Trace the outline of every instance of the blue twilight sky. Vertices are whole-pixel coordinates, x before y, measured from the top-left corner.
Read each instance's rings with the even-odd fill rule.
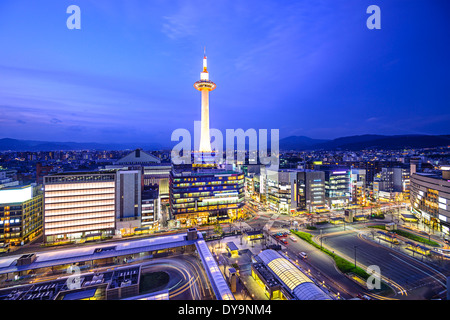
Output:
[[[200,120],[200,93],[193,88],[193,83],[199,79],[202,66],[203,47],[206,46],[210,79],[218,85],[210,96],[210,124],[213,129],[280,129],[280,137],[303,135],[315,138],[329,138],[368,133],[391,134],[450,134],[450,0],[257,0],[217,0],[213,1],[167,0],[40,0],[36,1],[0,0],[0,137],[37,140],[91,142],[157,142],[168,146],[173,129],[185,128],[193,132],[194,121]],[[368,30],[366,8],[373,3],[381,8],[381,30]],[[77,4],[81,10],[81,30],[69,30],[66,25],[68,5]]]

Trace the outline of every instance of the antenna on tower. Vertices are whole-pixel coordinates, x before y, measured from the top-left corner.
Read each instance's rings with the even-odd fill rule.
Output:
[[[206,46],[204,46],[204,57],[206,57]]]

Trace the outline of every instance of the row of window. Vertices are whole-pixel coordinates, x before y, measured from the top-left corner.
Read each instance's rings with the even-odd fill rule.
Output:
[[[103,211],[114,211],[116,206],[112,206],[110,205],[108,206],[89,207],[83,208],[67,209],[45,210],[45,216],[53,216],[57,215],[85,213]]]
[[[47,223],[45,225],[45,229],[48,230],[57,228],[76,227],[89,226],[101,224],[110,223],[114,224],[115,219],[111,217],[108,217],[104,218],[99,218],[84,220],[86,219],[68,221],[64,221]]]
[[[85,195],[76,196],[64,197],[58,197],[54,198],[52,197],[48,197],[45,199],[45,203],[48,204],[53,203],[74,202],[80,201],[99,200],[110,199],[114,199],[116,194],[112,193],[103,193],[105,194]]]
[[[46,204],[45,207],[46,210],[60,209],[79,208],[91,207],[96,206],[101,206],[112,205],[116,204],[114,199],[110,199],[108,200],[87,201],[79,202],[62,203],[50,204]]]
[[[114,227],[114,222],[110,222],[112,223],[105,223],[93,225],[79,226],[69,227],[50,229],[52,230],[45,230],[45,235],[48,236],[60,234],[65,234],[77,232],[91,231],[93,230],[98,231],[96,230],[113,229]]]
[[[65,184],[45,185],[45,192],[52,191],[66,191],[73,190],[88,189],[109,188],[114,188],[115,186],[115,182],[96,182],[94,183],[83,183]]]
[[[111,211],[109,212],[100,211],[100,212],[81,214],[67,215],[47,216],[45,217],[45,221],[46,223],[53,222],[72,221],[79,220],[88,220],[98,218],[111,218],[114,214],[115,213]]]

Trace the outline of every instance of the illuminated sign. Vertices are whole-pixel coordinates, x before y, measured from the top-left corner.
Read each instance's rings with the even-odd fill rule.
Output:
[[[345,174],[348,172],[344,171],[337,171],[333,172],[333,174]]]
[[[10,189],[6,189],[0,190],[0,204],[4,204],[19,203],[32,199],[33,193],[33,191],[32,186],[26,186],[28,187]]]

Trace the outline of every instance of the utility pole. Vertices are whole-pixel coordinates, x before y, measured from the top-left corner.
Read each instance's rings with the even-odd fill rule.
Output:
[[[356,248],[359,246],[354,246],[354,250],[355,254],[354,252],[355,258],[355,268],[356,270],[356,265],[357,267],[356,262]]]
[[[321,227],[320,229],[320,234],[321,246],[321,250],[322,248],[322,233],[323,229]]]

